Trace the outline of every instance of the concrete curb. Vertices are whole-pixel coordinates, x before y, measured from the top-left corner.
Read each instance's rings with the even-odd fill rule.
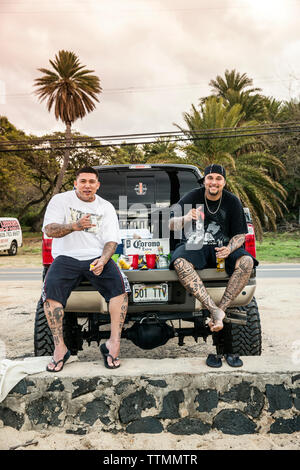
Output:
[[[121,368],[112,371],[105,368],[102,362],[80,362],[76,360],[66,365],[63,371],[56,375],[46,372],[29,376],[19,382],[0,405],[0,418],[5,426],[11,426],[19,430],[39,430],[47,428],[64,428],[67,433],[85,434],[92,430],[112,432],[143,433],[159,433],[165,431],[178,435],[197,434],[206,434],[213,428],[227,434],[282,433],[292,433],[300,430],[300,364],[293,363],[290,357],[258,356],[254,357],[243,357],[244,366],[233,370],[224,360],[221,369],[212,369],[206,366],[205,358],[147,359],[123,359]]]

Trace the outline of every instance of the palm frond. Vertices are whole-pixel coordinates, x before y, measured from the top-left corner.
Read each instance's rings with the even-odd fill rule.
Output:
[[[95,109],[95,101],[99,101],[98,95],[101,91],[100,81],[98,77],[92,74],[92,70],[85,69],[80,63],[78,57],[72,52],[62,50],[58,52],[54,60],[49,61],[55,71],[44,68],[37,69],[44,75],[35,80],[36,93],[41,101],[48,99],[47,106],[49,112],[54,105],[54,112],[56,119],[60,119],[65,123],[73,123],[77,118],[82,118],[88,113]]]

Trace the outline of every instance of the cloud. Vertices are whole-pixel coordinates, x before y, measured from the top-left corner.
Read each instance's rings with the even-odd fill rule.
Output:
[[[192,103],[197,104],[200,97],[210,93],[209,80],[229,69],[234,68],[254,79],[254,85],[262,88],[264,93],[280,99],[288,99],[291,93],[297,94],[297,87],[291,87],[299,75],[298,59],[300,50],[297,20],[299,16],[299,4],[292,0],[260,0],[211,0],[195,1],[163,0],[159,1],[109,0],[88,1],[66,0],[38,1],[1,3],[0,26],[0,42],[2,46],[0,79],[6,94],[5,99],[0,100],[0,113],[5,115],[19,128],[38,135],[64,129],[64,124],[55,120],[53,113],[48,113],[45,103],[39,103],[33,92],[33,79],[39,76],[38,67],[50,67],[49,61],[61,49],[72,50],[77,54],[82,64],[91,69],[100,77],[103,90],[95,111],[83,119],[75,122],[74,128],[79,131],[91,135],[165,131],[173,130],[173,123],[182,124],[182,113],[188,111]]]

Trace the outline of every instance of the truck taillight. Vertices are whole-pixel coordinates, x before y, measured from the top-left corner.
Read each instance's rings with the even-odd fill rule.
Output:
[[[254,227],[252,224],[248,223],[248,234],[246,234],[245,239],[245,249],[254,257],[256,257],[256,244]]]
[[[42,239],[42,257],[43,265],[46,266],[50,265],[53,261],[53,258],[51,253],[52,243],[52,238],[47,237],[44,233]]]

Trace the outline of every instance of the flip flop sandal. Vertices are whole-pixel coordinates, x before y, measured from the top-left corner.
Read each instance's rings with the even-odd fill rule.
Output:
[[[55,367],[52,369],[50,369],[47,365],[46,369],[47,371],[52,372],[59,372],[63,369],[64,365],[69,358],[70,358],[71,354],[72,353],[68,350],[63,358],[63,359],[60,360],[56,362],[52,356],[52,363],[53,363]],[[55,370],[58,364],[60,364],[62,362],[63,365],[62,366],[59,370]]]
[[[111,369],[115,369],[120,367],[120,365],[115,365],[114,362],[120,358],[116,357],[113,357],[110,353],[109,355],[109,351],[107,348],[105,343],[103,343],[100,347],[100,351],[102,354],[104,360],[104,364],[106,368]],[[112,361],[113,365],[109,365],[107,359],[109,357],[110,357]]]
[[[209,354],[206,360],[206,364],[210,367],[218,368],[222,366],[222,363],[221,356],[216,354]]]
[[[239,355],[235,354],[225,354],[224,356],[229,366],[234,367],[240,367],[243,365],[243,361],[240,359]]]

